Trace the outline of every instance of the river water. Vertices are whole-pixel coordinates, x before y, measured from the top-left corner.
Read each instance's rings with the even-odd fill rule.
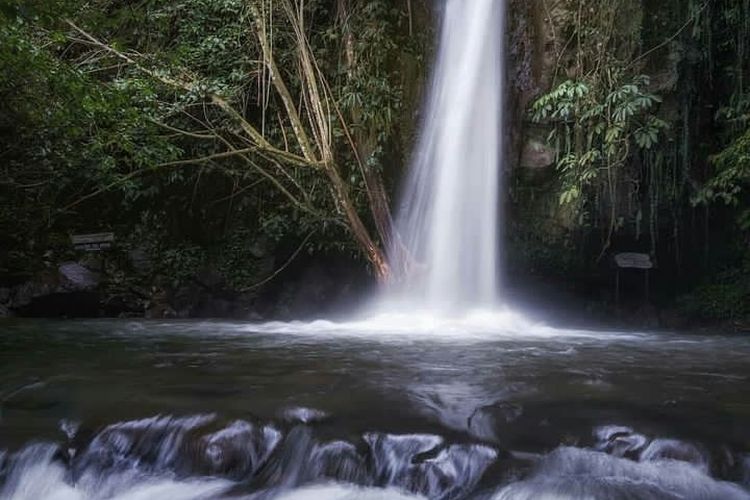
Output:
[[[430,324],[410,335],[395,322],[375,333],[358,324],[315,323],[255,325],[217,322],[41,321],[18,320],[0,324],[0,498],[17,500],[278,498],[285,499],[381,499],[416,498],[455,499],[701,498],[712,499],[750,498],[750,342],[745,336],[567,332],[535,327],[513,333],[482,331],[478,323],[445,324],[443,333]]]

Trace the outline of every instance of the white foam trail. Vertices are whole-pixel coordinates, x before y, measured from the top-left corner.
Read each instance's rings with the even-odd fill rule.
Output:
[[[498,244],[498,202],[503,134],[502,101],[504,78],[504,0],[447,0],[443,17],[437,57],[420,138],[402,197],[396,225],[398,236],[389,252],[392,267],[403,287],[396,295],[419,300],[437,311],[449,308],[461,309],[469,305],[490,305],[496,303]]]
[[[510,484],[495,495],[491,500],[529,500],[544,499],[567,500],[592,499],[616,499],[635,498],[647,500],[694,499],[750,500],[750,494],[738,485],[716,480],[710,477],[700,468],[688,463],[672,460],[664,460],[640,463],[594,451],[575,448],[561,448],[544,457],[530,477],[522,481]]]
[[[647,334],[606,331],[596,331],[556,328],[532,320],[510,308],[474,309],[459,314],[442,313],[429,309],[407,311],[399,310],[384,312],[379,308],[347,320],[335,321],[323,319],[312,321],[272,322],[248,325],[244,329],[257,333],[268,333],[324,339],[328,337],[363,338],[388,342],[412,341],[422,338],[427,340],[465,343],[504,340],[545,340],[569,338],[608,340],[635,340],[645,338]]]
[[[168,478],[146,478],[137,474],[113,474],[92,482],[73,485],[66,483],[68,471],[58,462],[53,459],[57,448],[52,445],[37,444],[29,447],[21,452],[18,462],[10,472],[10,476],[0,490],[0,498],[7,500],[142,500],[160,499],[181,500],[211,500],[222,497],[231,485],[229,481],[214,479],[179,481]]]
[[[319,485],[303,488],[285,493],[278,497],[278,500],[385,500],[419,500],[425,498],[420,496],[409,495],[394,489],[363,488],[354,486],[348,486],[337,484],[332,484],[328,485]]]

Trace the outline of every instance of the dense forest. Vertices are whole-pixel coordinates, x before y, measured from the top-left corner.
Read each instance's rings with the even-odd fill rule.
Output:
[[[284,315],[350,298],[375,282],[388,282],[387,249],[400,180],[408,165],[433,50],[437,3],[424,0],[91,0],[4,0],[0,13],[0,166],[0,301],[3,314],[130,314],[156,317]],[[644,252],[654,260],[652,302],[682,319],[722,321],[746,329],[750,305],[750,0],[533,0],[515,0],[509,6],[509,120],[505,174],[507,259],[511,284],[532,276],[569,290],[604,312],[612,305],[612,254],[624,251]],[[114,232],[115,245],[104,253],[82,253],[71,246],[71,234]]]

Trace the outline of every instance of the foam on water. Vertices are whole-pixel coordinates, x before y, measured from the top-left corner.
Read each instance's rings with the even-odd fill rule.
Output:
[[[207,439],[194,435],[190,446],[173,436],[184,434],[199,422],[210,425],[203,415],[187,419],[158,417],[110,425],[79,451],[84,457],[90,453],[97,461],[76,459],[77,453],[66,459],[60,447],[54,444],[31,444],[13,455],[0,454],[0,498],[7,500],[219,500],[416,500],[423,499],[450,500],[467,499],[522,500],[638,499],[651,500],[702,499],[749,500],[750,493],[739,484],[713,478],[707,463],[688,442],[656,438],[645,450],[625,459],[617,452],[562,446],[545,455],[515,454],[530,469],[523,478],[498,476],[499,451],[483,444],[449,444],[444,437],[430,434],[402,434],[367,433],[362,437],[367,449],[343,441],[319,442],[310,429],[292,428],[284,443],[252,430],[253,425],[232,423],[222,432],[208,436],[228,436],[235,441],[222,446],[250,451],[265,446],[281,446],[273,456],[267,454],[249,468],[240,463],[241,452],[235,458],[238,476],[228,470],[208,476],[197,464]],[[598,439],[613,443],[621,436],[634,435],[630,427],[606,426],[593,430]],[[124,428],[135,433],[130,436],[121,435],[119,440],[100,439]],[[111,455],[104,460],[102,450]]]
[[[393,342],[429,339],[438,342],[456,342],[467,343],[500,340],[534,339],[543,340],[570,338],[612,340],[638,340],[648,336],[641,333],[556,328],[534,320],[517,311],[507,307],[491,309],[472,309],[457,313],[448,311],[442,312],[431,309],[416,309],[409,311],[402,308],[385,308],[379,306],[362,312],[348,319],[338,320],[321,319],[312,321],[271,322],[246,325],[243,329],[258,333],[285,334],[291,336],[315,336],[322,339],[328,337],[369,338],[386,342]]]
[[[338,484],[329,484],[327,485],[317,485],[299,489],[281,495],[277,500],[320,500],[324,499],[329,500],[418,500],[423,499],[426,497],[409,495],[397,490],[391,489],[364,488]]]
[[[74,436],[64,445],[53,443],[30,444],[14,454],[0,452],[0,497],[4,500],[207,500],[211,499],[284,500],[306,499],[361,500],[433,498],[443,500],[463,496],[471,491],[497,457],[495,449],[479,444],[451,444],[439,435],[421,434],[397,435],[373,432],[361,436],[361,441],[330,441],[315,433],[315,427],[297,423],[286,431],[277,430],[274,426],[243,421],[222,422],[214,415],[195,415],[187,417],[159,416],[110,424],[93,435]]]
[[[650,500],[707,499],[738,500],[750,500],[750,494],[738,485],[712,479],[701,468],[682,461],[666,459],[662,460],[637,462],[599,452],[563,446],[543,458],[529,478],[506,487],[494,496],[492,500],[529,500],[544,499],[567,500],[598,499],[627,500],[631,499]]]

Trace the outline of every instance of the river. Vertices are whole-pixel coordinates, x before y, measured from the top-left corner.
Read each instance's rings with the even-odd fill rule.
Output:
[[[408,334],[394,326],[375,333],[356,323],[341,326],[334,323],[258,325],[220,322],[157,322],[118,320],[55,321],[11,320],[0,325],[0,498],[17,500],[278,498],[283,499],[432,498],[437,499],[628,498],[750,498],[750,342],[742,336],[559,331],[550,329],[511,333],[472,332],[472,324],[442,332]]]

